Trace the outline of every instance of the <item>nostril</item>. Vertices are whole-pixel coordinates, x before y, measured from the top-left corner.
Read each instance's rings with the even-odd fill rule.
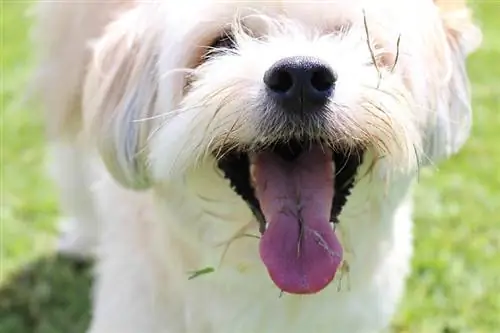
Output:
[[[277,70],[273,72],[265,78],[266,83],[269,88],[273,91],[277,93],[286,93],[292,88],[294,84],[292,74],[288,71],[284,69],[280,69],[282,70]]]
[[[312,73],[311,80],[311,84],[313,88],[320,92],[325,92],[333,88],[333,87],[335,83],[335,77],[333,73],[329,70],[325,68],[320,69],[316,70]]]

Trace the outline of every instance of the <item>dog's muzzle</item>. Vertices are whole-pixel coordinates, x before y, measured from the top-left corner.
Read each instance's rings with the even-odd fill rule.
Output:
[[[260,243],[260,255],[272,279],[281,290],[297,294],[315,293],[326,287],[333,279],[342,261],[343,250],[335,233],[334,226],[353,186],[357,170],[362,161],[364,150],[350,147],[334,149],[319,135],[310,135],[306,133],[321,133],[321,126],[312,126],[322,119],[319,115],[333,96],[337,77],[334,71],[319,59],[307,57],[293,57],[280,60],[269,68],[263,78],[267,103],[273,104],[267,116],[269,121],[262,131],[273,142],[259,145],[257,137],[254,145],[243,145],[219,155],[218,165],[236,193],[241,196],[251,209],[260,225],[262,236]],[[299,135],[302,120],[313,128]]]

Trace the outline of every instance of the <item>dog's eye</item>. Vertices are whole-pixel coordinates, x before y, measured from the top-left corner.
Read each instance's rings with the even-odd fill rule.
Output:
[[[234,38],[231,33],[226,32],[221,35],[215,39],[213,41],[210,46],[210,49],[217,49],[221,48],[230,49],[234,49],[236,46],[236,42],[235,44]]]
[[[206,51],[201,58],[202,62],[203,62],[222,53],[225,50],[232,49],[236,48],[236,43],[232,34],[227,32],[220,35],[212,41],[206,49]]]

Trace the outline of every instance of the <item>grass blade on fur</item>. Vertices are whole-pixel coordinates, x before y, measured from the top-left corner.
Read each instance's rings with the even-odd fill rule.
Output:
[[[202,275],[206,275],[207,274],[212,273],[216,270],[212,267],[208,267],[195,271],[194,271],[190,273],[191,274],[188,278],[188,280],[191,280],[198,277]]]

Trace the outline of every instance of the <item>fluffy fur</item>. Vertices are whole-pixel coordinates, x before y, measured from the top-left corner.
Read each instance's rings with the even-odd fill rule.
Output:
[[[47,121],[48,134],[53,146],[64,212],[71,223],[61,237],[61,251],[83,254],[95,251],[97,262],[92,325],[88,333],[328,332],[351,333],[379,332],[388,326],[403,292],[412,254],[412,184],[421,166],[432,164],[458,151],[468,136],[472,118],[465,58],[478,46],[480,36],[463,1],[397,0],[274,2],[186,0],[181,5],[170,2],[119,1],[59,3],[42,1],[37,8],[36,40],[41,54],[38,80]],[[348,150],[360,142],[368,149],[352,192],[340,216],[337,230],[345,249],[344,265],[332,283],[318,294],[305,296],[282,294],[271,281],[258,255],[258,240],[241,234],[258,234],[258,226],[248,206],[232,190],[215,165],[224,147],[251,147],[289,139],[289,135],[316,136],[320,131],[332,148]],[[327,116],[309,125],[285,130],[259,95],[263,74],[273,63],[285,57],[300,55],[319,57],[339,73],[335,95],[329,103]],[[237,48],[206,56],[208,46],[223,32],[231,30]],[[191,272],[212,266],[216,271],[188,280]]]

